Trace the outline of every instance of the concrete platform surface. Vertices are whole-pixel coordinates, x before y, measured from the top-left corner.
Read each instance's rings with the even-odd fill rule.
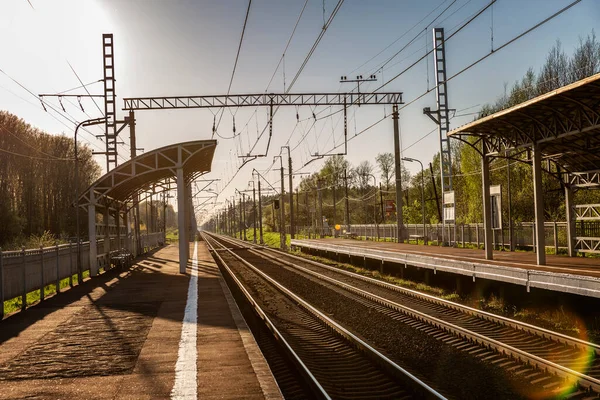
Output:
[[[483,250],[384,242],[326,238],[327,239],[292,240],[292,246],[339,253],[348,255],[398,263],[452,273],[506,282],[522,285],[528,288],[534,287],[600,298],[600,258],[547,255],[547,266],[537,266],[535,253],[494,251],[492,260],[486,260]]]
[[[113,270],[0,322],[0,399],[40,398],[45,399],[98,399],[213,398],[276,399],[282,396],[269,368],[237,308],[204,242],[198,242],[193,263],[188,261],[188,274],[178,274],[178,250],[176,245],[167,246],[140,260],[127,271]],[[189,357],[189,352],[183,352],[184,333],[194,327],[195,335],[190,345],[197,350],[195,360]],[[183,380],[196,390],[184,393],[174,391],[175,382]],[[193,325],[183,319],[191,313],[190,298],[195,299],[197,322]],[[189,365],[194,362],[192,368],[176,371],[176,365]]]

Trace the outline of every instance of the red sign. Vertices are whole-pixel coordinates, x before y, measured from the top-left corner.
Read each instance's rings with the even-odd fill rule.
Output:
[[[396,212],[396,205],[394,200],[385,200],[385,209],[386,213],[392,213]]]

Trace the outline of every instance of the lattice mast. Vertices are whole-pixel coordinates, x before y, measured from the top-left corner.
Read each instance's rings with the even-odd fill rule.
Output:
[[[445,51],[444,28],[433,28],[435,77],[438,114],[438,128],[440,144],[440,165],[442,194],[453,190],[452,179],[452,170],[450,144],[447,135],[449,131],[449,119],[448,96],[446,78],[446,62]]]
[[[103,42],[104,91],[105,115],[106,118],[105,129],[106,158],[108,171],[116,167],[118,162],[117,159],[117,138],[116,103],[114,65],[114,57],[113,34],[103,34],[102,38]]]

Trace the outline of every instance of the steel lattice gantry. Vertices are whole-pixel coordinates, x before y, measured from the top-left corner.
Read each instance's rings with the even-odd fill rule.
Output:
[[[467,136],[473,138],[467,142],[475,147],[482,154],[482,171],[483,199],[489,199],[489,160],[494,157],[503,157],[510,158],[521,152],[520,160],[530,161],[533,167],[534,202],[536,221],[537,262],[541,265],[545,264],[545,251],[545,238],[543,230],[544,222],[544,206],[541,175],[543,170],[543,164],[555,166],[546,170],[561,179],[564,184],[566,201],[569,253],[572,257],[576,251],[583,252],[595,251],[600,238],[579,236],[575,236],[575,220],[589,220],[591,213],[579,212],[581,207],[588,208],[596,205],[573,206],[573,189],[600,188],[600,74],[596,74],[525,102],[467,124],[450,132],[449,137],[465,140]],[[484,201],[484,213],[486,258],[492,258],[491,212],[489,201]]]
[[[166,182],[173,180],[177,183],[177,197],[179,234],[180,272],[185,273],[189,250],[188,239],[191,231],[196,229],[192,211],[191,182],[200,175],[210,172],[215,149],[217,144],[217,140],[200,140],[180,143],[163,147],[136,157],[114,168],[94,182],[79,198],[79,205],[88,209],[90,249],[90,273],[96,275],[100,267],[110,262],[111,239],[122,242],[120,238],[122,227],[127,226],[127,236],[140,235],[129,231],[131,224],[126,221],[131,216],[135,201],[141,192],[157,186],[166,186]],[[140,240],[139,236],[125,242],[133,253],[137,252]],[[99,226],[96,221],[97,207],[104,211],[103,224]],[[97,235],[104,236],[104,248],[98,251]],[[114,223],[111,223],[111,212],[114,213]]]
[[[262,106],[330,106],[369,105],[387,105],[402,104],[402,93],[316,93],[294,94],[259,94],[219,95],[195,96],[178,96],[156,97],[124,98],[124,110],[182,109],[187,108],[243,107]]]

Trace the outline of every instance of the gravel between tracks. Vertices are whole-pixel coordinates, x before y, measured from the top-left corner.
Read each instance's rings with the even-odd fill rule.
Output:
[[[280,294],[278,290],[251,271],[229,255],[221,254],[234,272],[284,335],[304,362],[330,395],[334,398],[384,398],[393,399],[410,397],[400,384],[377,368],[364,356],[357,352],[344,341],[329,334],[327,329],[303,312],[299,311],[297,305],[291,300]],[[345,371],[335,376],[331,371]]]
[[[392,319],[357,301],[354,295],[346,294],[330,285],[314,281],[264,259],[245,250],[235,250],[238,254],[279,282],[345,326],[390,357],[400,365],[419,376],[427,383],[444,393],[449,393],[454,398],[509,399],[530,398],[536,395],[535,389],[525,383],[518,377],[494,365],[482,361],[436,339],[417,329]]]

